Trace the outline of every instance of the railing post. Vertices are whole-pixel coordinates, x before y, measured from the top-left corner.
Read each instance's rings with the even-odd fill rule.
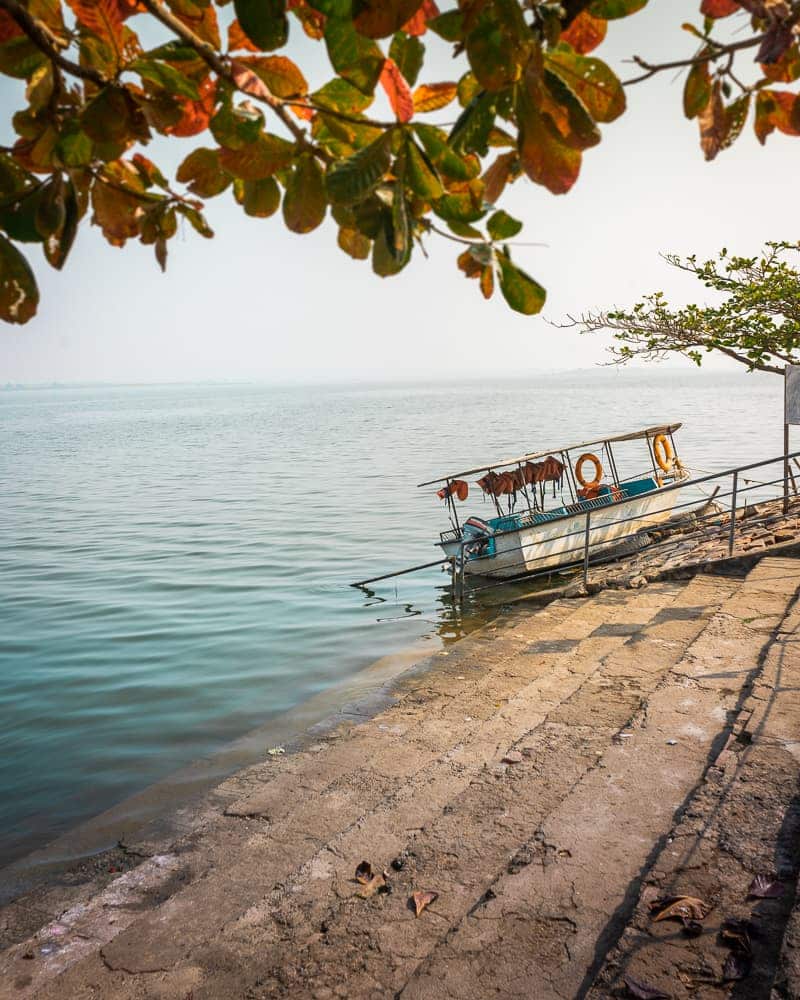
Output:
[[[733,472],[733,481],[731,503],[731,516],[729,538],[729,555],[732,555],[734,547],[734,539],[736,520],[736,511],[738,480],[738,471]]]
[[[589,556],[590,521],[590,511],[587,511],[586,515],[585,534],[584,548],[583,569],[583,581],[585,587],[588,582]]]
[[[784,422],[784,480],[783,503],[783,511],[784,515],[788,514],[789,504],[789,476],[790,472],[789,467],[789,424]]]

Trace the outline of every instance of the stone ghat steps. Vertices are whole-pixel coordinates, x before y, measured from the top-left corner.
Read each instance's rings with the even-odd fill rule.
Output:
[[[166,853],[154,856],[0,955],[0,997],[202,998],[245,997],[501,996],[570,997],[585,993],[629,918],[655,853],[730,732],[748,681],[797,588],[796,562],[767,559],[743,581],[711,577],[653,585],[632,595],[608,591],[588,600],[557,602],[536,613],[516,609],[502,626],[485,629],[460,643],[427,674],[407,681],[393,706],[361,724],[347,726],[305,751],[253,767],[220,786],[200,826]],[[390,872],[392,892],[364,899],[352,873],[361,859]],[[436,891],[439,898],[417,919],[408,908],[409,895],[420,888]]]

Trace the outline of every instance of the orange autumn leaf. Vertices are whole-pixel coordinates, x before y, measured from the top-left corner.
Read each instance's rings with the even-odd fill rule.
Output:
[[[704,16],[717,19],[726,17],[734,13],[741,8],[737,0],[702,0],[700,11]]]
[[[23,34],[22,30],[15,20],[4,10],[0,9],[0,44],[4,43]]]
[[[434,0],[425,0],[420,9],[403,25],[402,30],[409,35],[415,36],[419,36],[423,34],[427,31],[427,21],[439,15],[439,10]]]
[[[290,109],[300,120],[311,121],[314,117],[316,113],[312,107],[307,106],[303,103],[291,104]],[[301,99],[299,100],[303,101],[306,99]]]
[[[242,51],[259,52],[258,47],[252,43],[242,29],[238,19],[234,19],[231,23],[228,29],[228,52]]]
[[[415,108],[410,88],[399,68],[393,59],[387,58],[384,63],[380,76],[380,82],[389,100],[391,106],[398,120],[403,123],[410,121],[413,116]]]
[[[216,11],[214,4],[210,3],[205,6],[196,6],[197,13],[191,13],[189,9],[178,5],[173,11],[174,15],[188,28],[203,41],[218,49],[221,43]]]
[[[122,47],[123,17],[118,0],[66,0],[81,25],[112,46],[118,53]]]
[[[146,6],[139,0],[117,0],[117,5],[119,8],[121,16],[123,20],[136,14],[148,12]]]
[[[413,92],[413,103],[415,112],[428,112],[440,109],[448,104],[456,97],[458,88],[457,84],[452,82],[445,82],[426,85],[421,85]]]
[[[287,9],[292,11],[296,11],[305,33],[314,40],[319,40],[324,37],[326,21],[327,19],[325,14],[310,7],[305,0],[288,0]]]
[[[568,43],[578,54],[586,54],[592,51],[604,40],[607,30],[607,21],[593,16],[585,9],[575,18],[566,30],[561,33],[560,40]]]
[[[207,128],[216,103],[216,81],[209,76],[199,85],[200,100],[184,99],[180,101],[183,108],[182,118],[175,124],[163,130],[168,134],[178,137],[188,137],[196,135],[202,132]]]

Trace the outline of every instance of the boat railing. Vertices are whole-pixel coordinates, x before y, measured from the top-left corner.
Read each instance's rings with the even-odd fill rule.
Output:
[[[536,568],[535,564],[552,558],[552,553],[539,556],[530,551],[542,542],[536,538],[519,546],[520,559],[517,565],[504,561],[502,570],[509,575],[530,579],[580,572],[587,584],[591,566],[613,559],[606,550],[607,540],[598,538],[600,531],[607,537],[611,528],[620,527],[618,542],[659,530],[659,524],[645,524],[627,533],[623,528],[664,513],[674,527],[681,517],[703,535],[722,538],[729,556],[735,555],[737,538],[742,536],[742,525],[752,528],[762,521],[772,523],[796,507],[800,516],[798,481],[800,477],[800,450],[765,460],[694,478],[687,478],[661,487],[655,491],[601,505],[605,516],[597,524],[595,507],[560,515],[547,524],[572,521],[584,514],[579,525],[557,535],[547,534],[548,548],[553,542],[569,540],[569,547],[560,549],[559,556],[570,557],[558,565]],[[463,598],[465,550],[471,541],[461,541],[459,554],[454,562],[454,586],[457,595]],[[639,500],[656,496],[666,499],[662,506],[626,513]],[[478,586],[470,586],[470,594],[508,584],[510,580],[505,579]],[[665,538],[648,543],[648,550],[675,543],[668,533]],[[473,568],[484,558],[489,565],[496,557],[479,555],[470,560]],[[664,495],[676,492],[682,497],[680,502]],[[620,516],[609,519],[608,514],[617,510]],[[713,487],[713,495],[703,492]],[[497,532],[496,537],[510,532]]]

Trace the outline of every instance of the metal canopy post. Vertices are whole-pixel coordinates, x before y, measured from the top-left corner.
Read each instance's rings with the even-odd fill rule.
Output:
[[[607,440],[604,444],[609,460],[609,462],[615,486],[619,488],[620,486],[620,482],[612,449],[610,444]]]
[[[568,451],[565,450],[560,453],[567,472],[567,480],[573,504],[577,502],[577,486]]]
[[[459,535],[461,534],[461,529],[454,499],[450,490],[451,479],[447,480],[446,488],[448,492],[447,496],[448,504],[451,510],[452,520]]]
[[[525,498],[528,509],[529,514],[533,517],[534,511],[531,505],[527,490],[527,486],[524,479],[524,472],[521,464],[518,467],[521,475],[522,491]]]

